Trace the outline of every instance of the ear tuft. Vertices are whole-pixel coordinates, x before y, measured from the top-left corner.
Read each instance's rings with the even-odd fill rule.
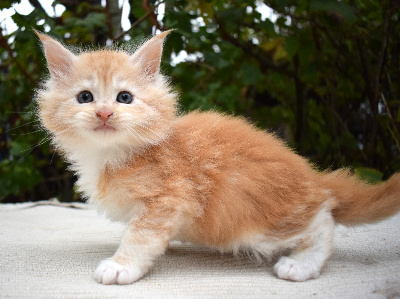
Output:
[[[172,30],[162,32],[160,35],[155,36],[146,42],[132,55],[130,61],[141,64],[143,72],[147,75],[155,75],[159,73],[161,61],[163,46],[165,38]]]
[[[57,78],[63,78],[70,73],[71,67],[73,63],[76,59],[76,56],[61,44],[61,43],[47,35],[34,30],[37,35],[42,43],[43,49],[47,62],[48,68],[52,77]]]

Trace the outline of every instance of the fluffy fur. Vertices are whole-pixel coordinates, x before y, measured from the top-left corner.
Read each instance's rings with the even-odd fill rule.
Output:
[[[104,50],[74,54],[60,43],[46,35],[38,33],[48,64],[50,75],[37,94],[42,124],[52,134],[54,146],[63,154],[79,177],[77,185],[87,199],[112,219],[125,222],[127,230],[115,255],[100,263],[95,272],[95,279],[102,284],[129,284],[141,278],[153,264],[155,259],[164,253],[170,240],[175,239],[206,245],[224,252],[249,252],[260,258],[280,252],[289,253],[279,259],[274,268],[275,275],[284,279],[300,281],[318,277],[331,251],[335,222],[350,225],[378,221],[394,214],[400,209],[400,175],[395,175],[387,182],[377,185],[367,185],[345,172],[317,173],[306,159],[293,153],[285,144],[274,136],[259,130],[242,119],[210,112],[205,113],[193,112],[179,117],[176,112],[177,98],[171,91],[166,79],[159,70],[165,32],[147,41],[133,54],[116,50]],[[123,90],[133,95],[133,103],[127,104],[116,102],[117,95]],[[91,91],[94,101],[80,104],[76,98],[81,91]]]

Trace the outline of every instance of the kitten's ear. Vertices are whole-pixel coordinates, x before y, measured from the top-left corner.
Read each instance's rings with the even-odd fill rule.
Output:
[[[145,74],[150,76],[155,75],[159,72],[164,41],[166,36],[173,30],[163,31],[160,35],[155,36],[146,42],[131,56],[130,60],[136,63],[140,63]]]
[[[52,76],[56,78],[62,78],[69,74],[73,63],[77,58],[74,54],[67,49],[59,42],[47,35],[41,33],[35,30],[35,32],[41,41],[43,46],[43,50],[46,58],[49,70]]]

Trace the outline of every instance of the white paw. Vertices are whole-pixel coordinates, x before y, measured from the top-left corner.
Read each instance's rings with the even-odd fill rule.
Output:
[[[145,273],[140,269],[136,267],[129,266],[125,266],[117,263],[110,260],[103,260],[96,269],[94,275],[95,280],[100,283],[108,285],[111,284],[130,284],[136,281],[142,277]]]
[[[277,276],[282,279],[290,280],[295,281],[305,281],[309,279],[316,278],[320,275],[320,267],[313,263],[301,262],[288,257],[281,257],[274,267],[274,271]]]

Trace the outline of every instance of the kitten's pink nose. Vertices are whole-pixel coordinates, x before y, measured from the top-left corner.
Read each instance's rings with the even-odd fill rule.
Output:
[[[102,108],[96,112],[97,117],[101,119],[104,122],[106,122],[110,117],[113,113],[114,112],[109,109],[104,107]]]

